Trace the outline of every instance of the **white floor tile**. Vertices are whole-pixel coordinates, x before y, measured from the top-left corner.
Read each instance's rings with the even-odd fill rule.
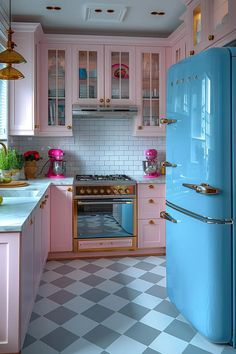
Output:
[[[118,311],[123,307],[129,303],[129,301],[125,299],[112,294],[99,301],[99,305],[101,305],[106,307],[112,310],[117,311]]]
[[[89,342],[82,338],[80,338],[80,339],[76,341],[71,345],[61,352],[61,354],[101,354],[102,350],[102,349],[92,343]],[[40,353],[43,354],[45,353]]]
[[[162,354],[182,354],[185,348],[187,347],[188,343],[184,341],[173,336],[163,332],[149,345],[150,348],[159,352]]]
[[[136,354],[142,354],[146,348],[146,346],[124,335],[123,335],[120,337],[114,342],[106,349],[110,354],[119,354],[123,353]]]
[[[59,267],[63,265],[62,262],[58,261],[48,261],[45,266],[46,269],[48,269],[52,270]]]
[[[77,296],[68,302],[64,304],[64,308],[65,307],[79,314],[80,313],[86,310],[94,305],[94,302],[91,301],[84,298],[80,296]]]
[[[144,280],[140,279],[136,279],[127,285],[129,286],[127,287],[132,288],[139,291],[145,292],[145,291],[153,286],[153,284]]]
[[[42,280],[46,281],[47,282],[51,282],[61,277],[62,277],[62,275],[58,273],[51,270],[47,272],[42,274]]]
[[[165,277],[166,275],[166,269],[165,267],[161,267],[158,266],[154,267],[152,270],[151,268],[151,272],[156,274],[161,275]]]
[[[39,287],[38,294],[44,297],[47,297],[59,291],[61,289],[55,286],[55,285],[48,283],[46,284],[44,284]]]
[[[161,331],[162,331],[174,320],[173,317],[163,314],[153,310],[152,310],[146,314],[140,321],[141,322],[152,327]]]
[[[70,272],[68,276],[72,279],[76,280],[80,280],[89,276],[91,274],[80,269],[77,269],[75,270],[71,272]]]
[[[58,327],[58,325],[44,317],[41,317],[37,319],[30,323],[27,333],[31,335],[35,338],[39,339],[51,332]]]
[[[21,354],[58,354],[58,352],[52,348],[40,341],[36,341],[31,345],[25,348],[21,351]]]
[[[70,320],[65,323],[62,327],[81,337],[90,331],[95,327],[99,324],[98,323],[80,314],[78,314]]]
[[[112,315],[102,323],[105,326],[121,334],[122,334],[127,331],[130,327],[134,325],[137,321],[129,317],[119,313],[115,313]]]
[[[193,338],[190,343],[193,345],[194,345],[201,348],[214,354],[221,354],[224,348],[224,346],[222,345],[217,345],[210,342],[204,337],[199,333],[197,333]]]
[[[144,293],[142,294],[141,294],[133,300],[133,302],[145,307],[151,309],[155,308],[159,303],[163,301],[164,300],[157,297]]]
[[[89,290],[92,289],[92,286],[89,285],[81,282],[76,282],[66,287],[66,290],[73,293],[77,295],[80,295]]]
[[[144,274],[146,273],[146,271],[138,268],[132,267],[126,269],[121,273],[123,274],[130,275],[128,276],[133,276],[134,278],[138,278]]]
[[[53,310],[57,308],[59,305],[52,301],[46,298],[45,298],[35,303],[33,311],[40,315],[44,315]]]

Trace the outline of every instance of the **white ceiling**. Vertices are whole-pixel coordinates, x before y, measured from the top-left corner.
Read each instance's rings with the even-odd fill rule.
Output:
[[[151,36],[166,37],[182,23],[179,19],[185,8],[180,0],[101,0],[103,1],[95,0],[12,0],[12,21],[35,22],[40,22],[43,28],[46,33],[61,33],[84,34],[113,35],[142,36]],[[125,15],[122,22],[107,20],[85,20],[86,7],[89,5],[94,5],[99,8],[104,6],[111,9],[121,5],[127,8]],[[153,16],[149,13],[154,10],[167,12],[165,16]],[[59,11],[52,11],[46,10],[46,6],[59,6],[63,9]],[[8,0],[3,0],[4,2],[8,3]],[[112,14],[107,18],[112,18]]]

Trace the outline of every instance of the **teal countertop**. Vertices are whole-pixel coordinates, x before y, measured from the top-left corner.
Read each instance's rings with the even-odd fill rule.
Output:
[[[45,192],[50,185],[73,185],[73,178],[68,178],[54,179],[44,178],[42,179],[28,180],[29,186],[18,188],[0,188],[0,195],[3,195],[3,201],[0,207],[0,232],[21,232],[24,224],[32,212],[38,204],[42,197]]]

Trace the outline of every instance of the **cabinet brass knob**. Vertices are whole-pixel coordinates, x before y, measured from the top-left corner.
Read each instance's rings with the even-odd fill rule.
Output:
[[[149,189],[154,189],[154,185],[149,185],[149,187],[148,185]]]
[[[152,225],[156,223],[152,220],[149,220],[149,224]]]
[[[195,53],[194,49],[193,51],[192,49],[189,53],[190,56],[194,55]]]
[[[214,40],[215,36],[214,38],[214,35],[210,34],[208,37],[209,42],[210,41]]]
[[[104,99],[102,97],[99,101],[101,102],[99,103],[103,103],[104,101]]]
[[[67,129],[70,129],[68,130],[72,129],[72,126],[71,125],[67,125]]]
[[[72,192],[74,190],[70,187],[68,188],[67,189],[68,192]]]
[[[33,223],[32,217],[29,221],[29,225],[32,225]]]
[[[143,126],[138,126],[138,130],[142,130],[143,128]]]
[[[49,197],[49,195],[45,195],[45,199],[48,199]]]
[[[34,129],[39,129],[40,126],[37,124],[36,123],[34,127],[36,128]]]
[[[153,204],[154,202],[154,200],[153,199],[149,199],[149,203]]]
[[[110,101],[109,97],[108,99],[107,97],[106,102],[109,103]]]

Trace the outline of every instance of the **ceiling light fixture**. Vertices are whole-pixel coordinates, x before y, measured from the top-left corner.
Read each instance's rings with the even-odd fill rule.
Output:
[[[49,10],[57,10],[57,11],[62,9],[60,8],[62,7],[56,6],[47,6],[46,9]]]
[[[163,11],[153,11],[149,14],[154,15],[161,16],[165,15],[165,12]]]
[[[15,44],[12,40],[12,35],[14,32],[11,28],[11,0],[9,0],[9,28],[7,31],[8,36],[7,45],[7,49],[0,53],[0,63],[7,64],[6,67],[0,70],[0,79],[5,80],[15,80],[24,78],[24,75],[18,70],[12,67],[12,64],[15,64],[26,63],[26,61],[22,55],[16,51],[14,50]]]

